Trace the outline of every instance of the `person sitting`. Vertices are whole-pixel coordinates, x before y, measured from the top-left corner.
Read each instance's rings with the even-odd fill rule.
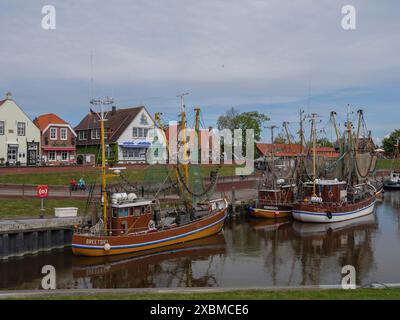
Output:
[[[79,189],[82,190],[86,190],[85,182],[83,178],[84,177],[81,177],[78,182]]]
[[[73,178],[70,180],[70,190],[73,191],[77,191],[77,187],[78,188],[76,180]]]

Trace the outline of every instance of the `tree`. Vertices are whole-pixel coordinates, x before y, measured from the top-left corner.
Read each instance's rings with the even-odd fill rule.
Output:
[[[317,145],[323,147],[333,147],[333,145],[331,141],[330,141],[326,138],[321,138],[317,140]]]
[[[220,116],[217,121],[217,126],[219,130],[227,129],[231,130],[233,135],[235,129],[242,129],[242,145],[243,155],[246,151],[246,129],[254,129],[254,142],[260,141],[262,132],[263,124],[269,120],[269,117],[262,113],[256,111],[246,112],[241,113],[233,107],[227,111],[225,115]],[[256,149],[255,156],[258,157],[257,147]]]
[[[262,128],[264,123],[269,120],[269,117],[262,113],[255,111],[239,113],[240,112],[232,107],[232,108],[227,111],[225,115],[220,116],[217,121],[217,126],[219,130],[230,129],[233,133],[234,129],[242,129],[244,134],[246,129],[254,129],[254,137],[255,141],[260,141],[261,137]]]
[[[400,129],[398,129],[394,131],[389,135],[390,136],[383,139],[383,149],[385,150],[385,154],[391,156],[393,156],[396,152],[396,146],[398,142],[398,139],[400,142]]]

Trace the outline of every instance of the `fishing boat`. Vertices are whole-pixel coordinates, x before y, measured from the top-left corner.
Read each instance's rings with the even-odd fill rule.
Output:
[[[210,236],[219,233],[223,227],[227,212],[228,203],[225,198],[216,199],[201,203],[193,204],[185,203],[185,207],[174,210],[174,218],[162,215],[156,199],[148,199],[138,198],[136,193],[114,192],[107,188],[107,170],[104,123],[105,119],[104,105],[111,104],[109,100],[92,100],[91,103],[100,106],[99,116],[101,136],[101,173],[102,181],[100,202],[102,211],[102,216],[97,223],[91,226],[83,226],[75,229],[72,240],[72,251],[74,255],[91,256],[105,256],[138,252],[166,247]],[[182,119],[185,119],[185,112],[183,107],[182,112]],[[177,180],[186,180],[187,176]],[[113,171],[118,175],[117,169]],[[183,130],[185,129],[183,121]]]
[[[268,162],[265,158],[265,178],[262,182],[258,190],[258,195],[254,206],[249,207],[249,212],[251,216],[258,218],[274,219],[281,218],[291,217],[292,213],[292,208],[295,196],[295,190],[296,184],[292,183],[286,179],[280,178],[276,172],[275,156],[274,151],[274,136],[273,131],[277,126],[270,126],[271,132],[271,150],[269,160]]]
[[[313,168],[312,181],[303,183],[301,187],[301,198],[293,205],[293,215],[294,219],[304,222],[327,223],[343,221],[371,214],[374,210],[376,201],[375,190],[369,183],[355,183],[355,174],[354,155],[356,151],[352,143],[353,138],[352,129],[352,124],[348,118],[346,125],[347,138],[346,151],[347,159],[349,163],[348,167],[352,169],[348,170],[347,180],[341,179],[318,179],[316,172],[316,114],[312,114],[311,120],[313,159]]]

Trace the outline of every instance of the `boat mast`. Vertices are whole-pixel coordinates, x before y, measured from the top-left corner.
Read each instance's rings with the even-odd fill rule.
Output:
[[[113,99],[107,97],[105,100],[101,99],[93,99],[89,102],[95,106],[99,106],[100,110],[98,114],[100,120],[101,138],[101,160],[102,182],[102,190],[101,190],[103,202],[103,208],[104,230],[104,234],[107,235],[107,202],[106,179],[106,173],[105,142],[105,134],[104,123],[106,120],[106,116],[104,112],[104,105],[110,105],[114,103]]]
[[[338,145],[340,153],[342,150],[340,135],[339,129],[337,125],[336,117],[337,113],[334,111],[332,111],[331,114],[331,120],[333,124],[335,132]]]
[[[304,111],[302,110],[300,110],[300,133],[299,131],[300,137],[300,153],[303,154],[304,152],[304,136],[303,121],[303,117]]]
[[[361,129],[361,125],[363,121],[363,110],[361,109],[357,111],[358,115],[359,115],[358,120],[357,133],[356,138],[355,149],[356,153],[358,151],[359,141],[359,137]]]
[[[312,135],[313,155],[313,197],[317,197],[316,192],[316,119],[318,115],[316,113],[312,113],[311,118]]]
[[[283,123],[283,127],[284,127],[288,142],[289,145],[291,145],[291,141],[290,134],[288,126],[289,122],[285,121]]]
[[[274,171],[275,168],[274,163],[274,129],[275,129],[278,127],[274,125],[266,127],[271,130],[271,151],[270,153],[272,170]],[[275,178],[277,177],[273,177],[273,188],[275,188]]]
[[[199,122],[200,118],[200,107],[196,107],[195,109],[194,107],[195,115],[195,130],[197,137],[197,148],[196,153],[197,151],[197,159],[199,164],[201,162],[200,155],[200,147],[201,149],[200,142],[201,144],[200,135],[200,131],[199,133],[200,126]]]
[[[348,169],[349,170],[348,175],[348,185],[351,185],[352,181],[353,160],[353,154],[352,135],[352,123],[350,120],[350,107],[348,104],[347,121],[346,125],[347,137],[348,140],[347,145],[347,151],[349,156]]]
[[[181,118],[182,141],[183,145],[183,156],[184,166],[183,164],[184,170],[184,183],[185,183],[187,187],[189,182],[188,179],[189,175],[188,168],[188,164],[186,163],[187,157],[186,133],[186,117],[184,100],[184,96],[188,95],[190,93],[186,93],[176,96],[181,99],[180,100]]]

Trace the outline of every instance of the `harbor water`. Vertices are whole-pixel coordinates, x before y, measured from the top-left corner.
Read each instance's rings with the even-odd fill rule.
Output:
[[[287,220],[274,221],[254,219],[243,214],[228,218],[222,234],[208,238],[171,247],[167,250],[150,252],[145,256],[130,255],[101,258],[79,257],[72,255],[70,248],[29,256],[0,261],[0,289],[40,289],[42,277],[41,270],[44,265],[54,265],[56,272],[57,289],[80,288],[135,288],[196,287],[284,286],[321,285],[340,285],[342,276],[341,272],[343,265],[353,265],[356,270],[357,285],[367,285],[372,282],[389,283],[400,283],[400,193],[386,191],[383,202],[377,203],[375,213],[361,218],[334,224],[308,224]]]

